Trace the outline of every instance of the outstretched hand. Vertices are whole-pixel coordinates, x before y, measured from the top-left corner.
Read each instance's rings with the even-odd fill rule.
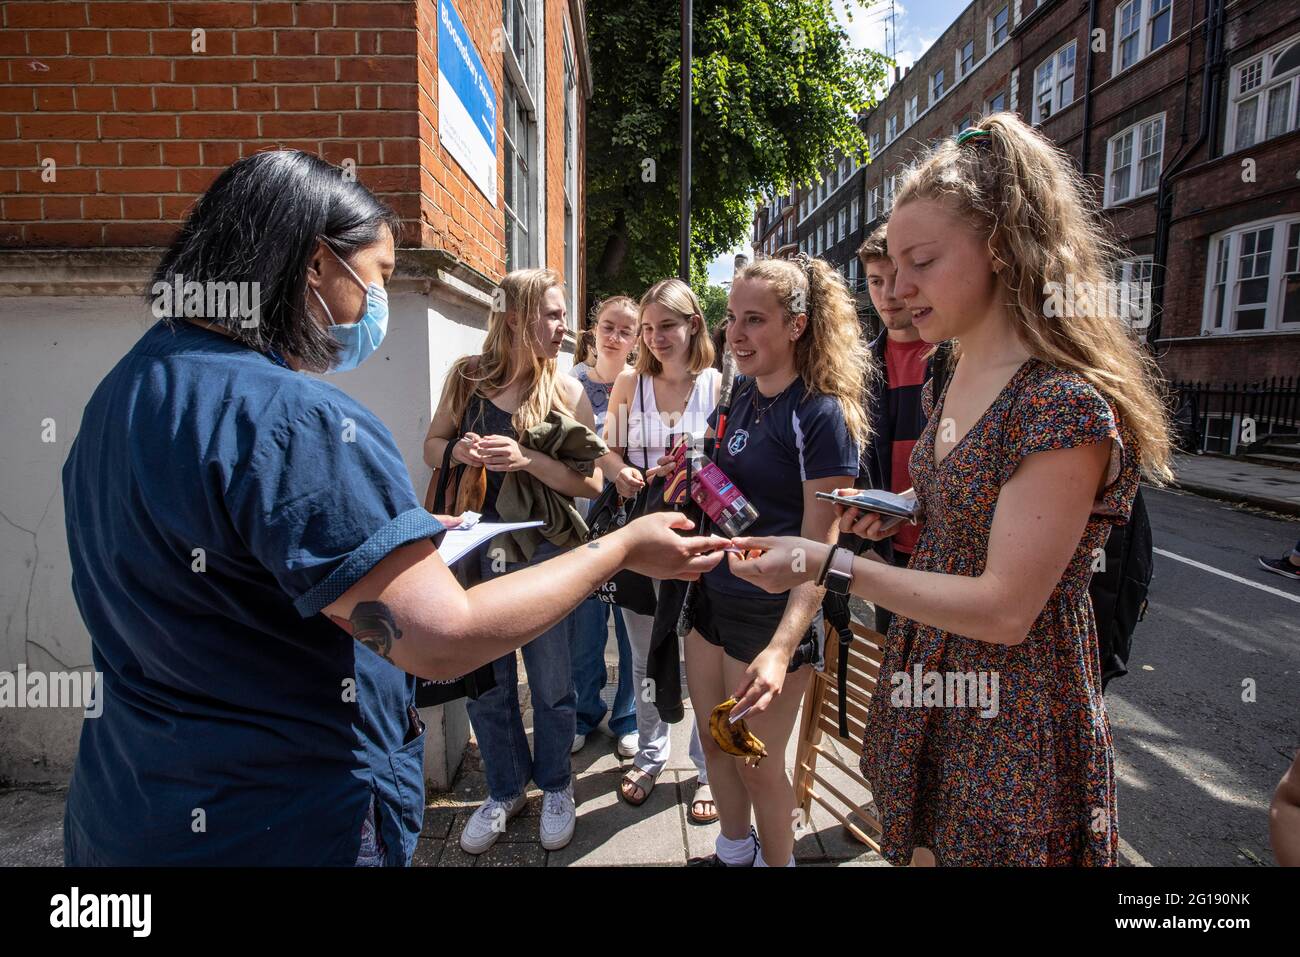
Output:
[[[732,545],[746,552],[756,550],[761,553],[756,557],[746,557],[733,553],[728,553],[729,568],[733,574],[771,593],[784,593],[800,584],[814,579],[824,558],[826,545],[807,539],[794,536],[781,537],[743,537],[734,539]]]
[[[674,512],[659,512],[640,517],[613,534],[625,538],[628,551],[626,566],[634,571],[652,578],[693,580],[713,568],[720,562],[728,540],[717,536],[700,536],[684,537],[675,532],[695,529],[694,523],[683,514]]]

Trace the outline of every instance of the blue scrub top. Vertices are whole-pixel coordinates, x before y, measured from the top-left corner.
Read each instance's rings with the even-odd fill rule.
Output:
[[[407,469],[386,426],[360,404],[332,385],[287,369],[217,333],[181,321],[173,328],[160,322],[149,330],[95,389],[62,473],[74,596],[92,639],[94,667],[102,673],[102,716],[85,720],[65,813],[65,852],[70,864],[352,865],[372,798],[390,865],[410,862],[424,813],[423,729],[413,709],[415,680],[364,647],[320,613],[393,549],[444,531],[416,498]]]

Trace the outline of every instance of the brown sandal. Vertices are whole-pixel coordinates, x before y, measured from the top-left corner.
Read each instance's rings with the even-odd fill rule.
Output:
[[[688,815],[692,822],[698,824],[709,824],[718,821],[718,812],[708,784],[701,784],[697,788],[691,802],[691,806]],[[711,805],[711,811],[705,811],[697,812],[696,805]]]
[[[638,807],[644,804],[652,792],[657,782],[656,777],[638,767],[633,766],[623,776],[619,789],[620,797],[631,806]],[[633,788],[638,789],[642,792],[640,799],[635,801],[628,794]]]

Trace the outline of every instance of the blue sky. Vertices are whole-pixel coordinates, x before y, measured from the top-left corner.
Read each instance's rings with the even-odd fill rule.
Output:
[[[931,45],[936,41],[967,5],[963,0],[909,0],[893,3],[893,20],[889,18],[890,3],[877,0],[865,10],[851,2],[852,20],[845,13],[845,0],[835,0],[837,14],[855,47],[883,51],[896,50],[896,62],[903,67],[909,66]],[[734,252],[742,252],[752,256],[752,249],[747,241],[736,249],[721,256],[708,267],[711,282],[718,283],[731,278]],[[886,50],[887,33],[895,34]]]

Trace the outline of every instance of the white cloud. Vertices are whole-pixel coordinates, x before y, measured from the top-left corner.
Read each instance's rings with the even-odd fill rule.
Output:
[[[837,19],[848,35],[852,46],[856,49],[866,49],[886,52],[886,32],[891,28],[890,17],[890,4],[878,3],[864,10],[855,4],[850,4],[843,0],[836,0],[835,11]],[[906,8],[896,1],[893,5],[894,25],[901,29],[906,17]],[[852,19],[848,16],[851,10]]]
[[[708,276],[711,284],[720,284],[731,281],[734,270],[734,256],[739,253],[744,253],[752,262],[753,256],[753,250],[751,244],[746,240],[732,250],[720,256],[708,265]]]

